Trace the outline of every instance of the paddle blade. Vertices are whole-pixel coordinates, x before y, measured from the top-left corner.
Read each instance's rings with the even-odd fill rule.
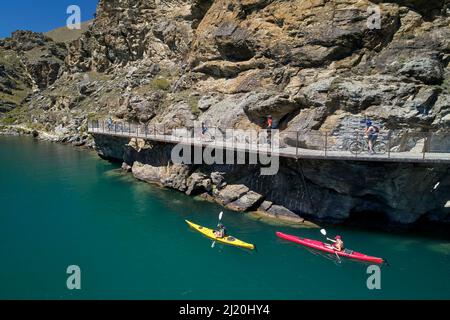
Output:
[[[214,248],[215,246],[215,242],[214,240],[211,246],[211,248]]]
[[[337,259],[338,263],[341,263],[341,260],[338,254],[335,252]]]
[[[222,219],[223,215],[223,210],[221,213],[220,211],[219,217],[219,221]]]
[[[327,233],[325,229],[321,229],[320,231],[322,235],[326,236]]]

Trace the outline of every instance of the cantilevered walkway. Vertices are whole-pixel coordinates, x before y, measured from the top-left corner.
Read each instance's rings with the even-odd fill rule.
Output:
[[[409,133],[401,137],[391,134],[380,134],[378,141],[383,147],[380,153],[370,154],[365,150],[366,146],[358,150],[352,149],[351,145],[355,146],[355,141],[360,141],[361,147],[364,139],[361,133],[353,133],[343,138],[331,133],[313,132],[302,134],[298,132],[273,131],[273,142],[269,144],[266,131],[262,130],[254,139],[242,132],[230,131],[226,133],[218,128],[208,128],[207,132],[203,135],[200,128],[167,128],[163,125],[141,125],[125,123],[118,123],[108,124],[104,121],[93,121],[88,124],[88,132],[94,135],[103,135],[127,138],[138,138],[144,140],[175,144],[180,143],[197,147],[219,148],[236,152],[262,153],[282,157],[297,159],[309,159],[384,162],[421,163],[436,164],[450,164],[450,133]],[[274,141],[280,141],[279,145]],[[314,145],[309,148],[304,147]]]

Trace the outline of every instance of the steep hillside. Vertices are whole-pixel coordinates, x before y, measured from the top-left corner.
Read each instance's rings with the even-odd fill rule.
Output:
[[[23,107],[26,103],[25,99],[32,92],[37,92],[53,84],[61,75],[64,68],[64,61],[68,52],[67,48],[67,44],[80,38],[83,33],[87,30],[93,21],[89,21],[82,24],[81,30],[70,30],[64,27],[53,30],[45,34],[36,33],[28,31],[15,31],[10,38],[0,40],[0,115],[5,113],[19,106]],[[8,123],[14,122],[18,115],[23,114],[23,112],[14,111],[5,121]]]
[[[64,67],[64,60],[67,54],[67,49],[64,44],[56,43],[49,38],[41,34],[28,31],[17,31],[12,34],[12,37],[0,40],[0,114],[4,112],[9,111],[25,104],[25,100],[31,92],[35,92],[41,90],[54,83],[60,75]],[[4,120],[8,122],[13,122],[15,118],[11,115]]]
[[[30,91],[31,87],[31,79],[28,78],[26,68],[23,64],[18,54],[14,51],[0,48],[0,114],[7,112],[17,107]]]

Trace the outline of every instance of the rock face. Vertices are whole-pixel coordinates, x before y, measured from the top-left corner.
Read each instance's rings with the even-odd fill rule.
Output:
[[[70,47],[70,53],[67,61],[70,68],[75,71],[81,71],[94,70],[102,72],[111,69],[118,65],[124,65],[132,61],[137,61],[147,57],[151,57],[160,61],[170,57],[174,60],[180,59],[182,54],[186,52],[192,37],[192,29],[190,25],[192,21],[191,6],[191,1],[171,0],[162,2],[158,1],[130,0],[121,1],[117,0],[110,1],[102,0],[98,4],[97,17],[89,30],[78,40],[72,43]]]
[[[107,117],[144,124],[153,130],[174,132],[197,121],[206,122],[210,127],[263,130],[265,117],[272,114],[275,126],[284,134],[281,144],[295,146],[297,131],[300,137],[299,147],[317,149],[324,146],[319,134],[329,133],[335,150],[347,145],[355,130],[361,130],[364,119],[369,117],[386,132],[393,130],[392,138],[398,150],[424,149],[424,139],[408,139],[409,135],[431,131],[437,133],[433,148],[450,151],[448,140],[450,113],[450,14],[448,0],[413,1],[405,0],[343,0],[337,1],[315,0],[277,1],[267,0],[100,0],[96,17],[81,36],[64,47],[43,36],[31,33],[17,33],[10,40],[0,40],[0,50],[11,53],[8,64],[0,60],[1,111],[6,112],[18,104],[14,99],[4,100],[5,95],[17,99],[20,87],[27,112],[5,118],[18,123],[31,123],[39,129],[59,134],[61,141],[77,135],[82,142],[88,121]],[[101,156],[125,161],[139,179],[155,182],[191,194],[207,194],[219,202],[240,211],[262,208],[275,216],[298,214],[342,220],[371,211],[388,216],[392,221],[410,223],[424,216],[446,222],[450,218],[441,203],[448,189],[448,166],[384,165],[350,162],[305,161],[301,163],[282,161],[280,172],[272,178],[258,176],[259,168],[248,166],[174,166],[170,161],[170,145],[142,145],[95,136]],[[29,54],[42,47],[48,48],[45,54],[34,61]],[[380,29],[373,28],[373,13],[380,12]],[[439,189],[431,192],[437,180],[441,181]]]

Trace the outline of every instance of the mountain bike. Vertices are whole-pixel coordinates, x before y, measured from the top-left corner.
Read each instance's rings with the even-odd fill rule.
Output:
[[[209,129],[205,129],[207,130],[201,134],[201,140],[207,142],[211,142],[215,141],[215,137],[214,135],[210,133]]]
[[[362,139],[356,139],[352,142],[350,143],[349,147],[349,151],[353,154],[357,155],[360,154],[365,151],[369,152],[368,138],[363,137]],[[373,144],[373,150],[375,154],[385,154],[387,150],[387,146],[385,142],[376,140]]]

